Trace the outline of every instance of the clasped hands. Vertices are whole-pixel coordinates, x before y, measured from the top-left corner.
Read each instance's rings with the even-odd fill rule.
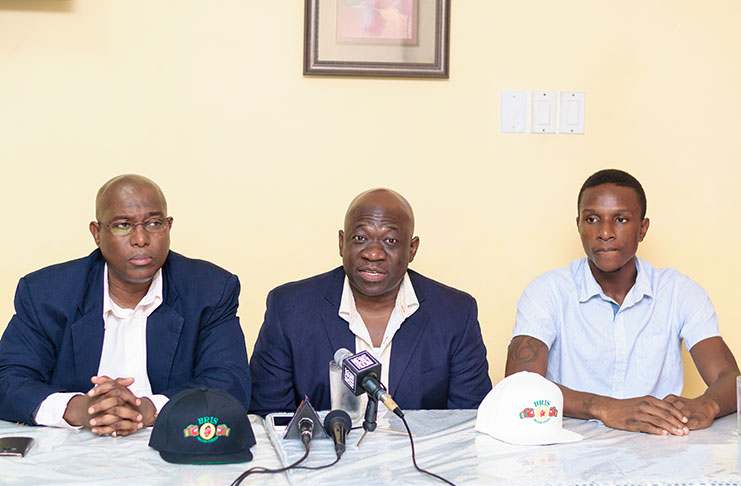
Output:
[[[708,427],[720,411],[720,406],[713,399],[703,396],[691,399],[669,394],[663,400],[650,396],[646,396],[628,399],[616,399],[604,397],[604,402],[599,405],[597,416],[604,424],[610,427],[624,430],[637,431],[660,435],[687,435],[690,430]]]
[[[63,418],[71,425],[83,427],[98,435],[125,436],[133,433],[145,426],[150,426],[154,424],[156,409],[153,403],[147,398],[136,397],[128,388],[134,383],[134,378],[119,378],[113,379],[107,376],[93,376],[90,381],[95,385],[86,394],[74,396],[68,403]]]

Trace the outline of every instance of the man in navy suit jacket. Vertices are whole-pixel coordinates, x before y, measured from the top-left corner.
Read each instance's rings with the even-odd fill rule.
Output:
[[[43,403],[52,411],[54,399],[60,397],[65,424],[85,427],[100,435],[124,435],[153,424],[158,409],[173,395],[186,388],[207,386],[227,391],[249,407],[250,379],[243,335],[236,314],[240,284],[236,276],[208,262],[190,259],[169,250],[169,233],[173,218],[168,217],[165,198],[158,186],[142,176],[123,175],[104,184],[96,200],[96,221],[89,225],[98,248],[87,257],[42,269],[21,279],[15,297],[16,312],[0,341],[0,419],[36,424]],[[138,379],[128,375],[110,377],[100,374],[108,369],[142,371]],[[132,393],[134,380],[147,381],[152,397]],[[135,328],[138,319],[140,334],[131,336],[124,333]],[[123,334],[112,334],[118,323]]]
[[[477,317],[477,304],[470,295],[443,285],[407,269],[417,250],[420,239],[413,237],[414,219],[411,207],[401,195],[386,189],[365,191],[352,201],[345,218],[344,229],[339,231],[339,247],[344,266],[324,274],[276,288],[269,294],[264,322],[255,345],[251,366],[253,381],[251,411],[263,415],[270,412],[295,410],[305,395],[317,409],[330,409],[328,364],[337,349],[368,350],[382,362],[382,381],[402,409],[476,408],[491,388],[485,350]]]

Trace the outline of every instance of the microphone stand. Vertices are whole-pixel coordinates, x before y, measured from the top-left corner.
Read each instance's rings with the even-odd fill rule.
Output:
[[[377,425],[376,418],[377,420],[378,400],[370,394],[368,394],[368,400],[366,408],[365,413],[363,424],[364,433],[363,434],[356,445],[356,449],[365,437],[368,432],[373,432],[377,429]]]
[[[378,403],[377,399],[369,395],[364,418],[363,425],[364,430],[368,432],[374,432],[378,426],[376,421],[377,417]]]

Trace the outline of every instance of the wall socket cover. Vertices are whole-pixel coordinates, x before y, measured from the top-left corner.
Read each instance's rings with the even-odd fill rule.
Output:
[[[500,113],[500,133],[526,133],[527,129],[527,111],[528,91],[517,91],[510,90],[501,92]]]

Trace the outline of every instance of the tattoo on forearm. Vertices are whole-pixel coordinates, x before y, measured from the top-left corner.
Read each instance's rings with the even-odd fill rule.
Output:
[[[540,352],[545,346],[543,343],[536,339],[532,338],[525,338],[523,339],[517,339],[512,342],[508,353],[510,359],[519,363],[531,363],[538,360]]]
[[[585,398],[582,402],[582,410],[584,411],[588,411],[591,409],[593,400],[595,399],[594,395],[590,395],[589,397]]]

